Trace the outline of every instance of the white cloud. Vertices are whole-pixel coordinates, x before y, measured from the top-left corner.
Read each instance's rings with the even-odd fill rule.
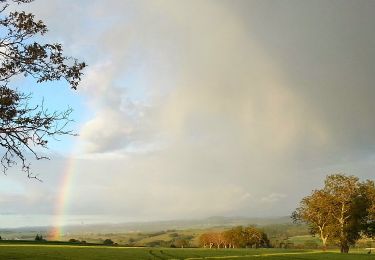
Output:
[[[272,193],[266,196],[261,198],[261,202],[268,203],[274,203],[279,201],[287,197],[287,195],[278,193]]]

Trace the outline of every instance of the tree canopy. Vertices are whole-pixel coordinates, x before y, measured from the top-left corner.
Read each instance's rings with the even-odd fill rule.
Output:
[[[199,241],[200,245],[204,247],[230,248],[251,247],[269,247],[269,241],[266,234],[261,230],[255,227],[251,226],[246,227],[238,226],[231,229],[221,232],[213,232],[205,233],[200,236]]]
[[[374,220],[373,211],[375,202],[374,197],[375,191],[373,182],[368,180],[364,182],[360,182],[358,178],[354,176],[348,176],[341,174],[333,174],[326,177],[324,188],[318,190],[314,190],[312,194],[302,199],[298,208],[293,212],[292,217],[295,221],[302,221],[309,224],[311,233],[318,234],[323,244],[324,249],[329,241],[339,244],[342,253],[347,253],[349,250],[349,246],[354,244],[364,233],[370,236],[374,236]]]
[[[30,170],[30,164],[26,158],[29,153],[39,160],[47,157],[39,155],[36,151],[36,147],[47,148],[48,140],[63,135],[72,135],[72,131],[65,129],[70,120],[71,110],[49,112],[44,105],[30,106],[31,94],[20,92],[12,83],[12,79],[19,77],[32,77],[38,83],[65,80],[72,89],[76,89],[81,80],[82,72],[86,64],[75,59],[64,55],[63,46],[59,43],[41,43],[37,41],[48,32],[47,27],[41,20],[37,20],[33,14],[22,11],[12,11],[12,5],[28,4],[34,0],[0,0],[0,145],[2,149],[1,165],[4,173],[12,166],[20,162],[22,170],[26,172],[28,177],[37,178]]]

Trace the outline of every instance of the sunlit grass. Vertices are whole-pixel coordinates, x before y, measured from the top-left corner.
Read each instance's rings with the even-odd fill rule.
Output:
[[[165,260],[170,259],[229,259],[268,259],[272,260],[295,259],[318,260],[316,259],[339,260],[354,260],[375,259],[375,255],[367,255],[365,250],[347,255],[338,253],[337,251],[322,252],[318,250],[299,250],[277,249],[212,249],[192,248],[182,249],[160,248],[141,248],[119,247],[89,246],[59,245],[53,245],[21,244],[17,245],[7,244],[0,245],[0,259],[94,259],[127,259],[131,260],[154,259],[161,259]]]

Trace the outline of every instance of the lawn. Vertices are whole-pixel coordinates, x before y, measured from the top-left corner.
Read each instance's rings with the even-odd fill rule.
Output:
[[[318,251],[300,250],[270,249],[218,249],[182,249],[160,248],[134,248],[114,247],[92,246],[47,245],[18,245],[4,244],[0,246],[0,259],[80,259],[127,259],[131,260],[154,259],[160,260],[173,259],[257,259],[282,260],[286,259],[313,260],[319,259],[336,260],[347,260],[351,259],[356,260],[375,259],[375,255],[367,255],[364,250],[361,254],[356,253],[344,255],[334,252],[323,253]]]

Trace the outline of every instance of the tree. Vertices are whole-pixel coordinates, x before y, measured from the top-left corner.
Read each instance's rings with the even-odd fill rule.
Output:
[[[212,233],[213,239],[213,243],[217,246],[215,247],[220,248],[224,243],[224,238],[222,233],[216,232],[218,233]]]
[[[209,246],[210,242],[210,238],[208,233],[202,233],[204,234],[200,235],[199,240],[199,245],[205,248],[208,246]]]
[[[245,246],[246,247],[251,247],[255,246],[255,248],[262,247],[268,247],[268,242],[269,242],[266,234],[260,230],[254,227],[250,226],[248,227],[246,227],[243,231],[243,238]]]
[[[226,248],[245,247],[251,246],[260,247],[269,247],[269,241],[266,234],[262,231],[256,228],[251,226],[244,228],[242,226],[238,226],[231,229],[221,232],[215,232],[205,233],[200,236],[199,241],[200,245],[204,247],[209,246],[211,249],[214,245],[218,248],[222,247]]]
[[[236,241],[236,237],[237,239],[236,233],[234,229],[230,229],[223,232],[223,236],[225,241],[226,247],[233,248],[235,248],[237,246]]]
[[[179,238],[175,240],[173,244],[176,246],[174,247],[178,247],[181,248],[188,247],[189,245],[189,241],[185,239],[181,238]]]
[[[45,240],[42,235],[37,234],[34,240],[37,241],[45,241]]]
[[[354,176],[348,176],[341,174],[333,174],[326,177],[324,188],[320,190],[316,190],[309,196],[302,199],[300,206],[291,216],[296,220],[300,220],[309,224],[311,228],[311,232],[315,234],[319,234],[325,248],[327,240],[331,240],[338,243],[342,253],[349,253],[349,246],[354,244],[361,236],[371,222],[370,213],[372,212],[371,207],[371,200],[369,192],[370,189],[369,182],[360,182],[358,178]]]
[[[366,198],[367,204],[367,218],[365,222],[364,231],[365,229],[365,234],[369,237],[375,238],[375,185],[374,181],[367,180],[362,186],[362,196]]]
[[[362,228],[362,224],[367,213],[366,204],[364,199],[361,195],[360,190],[361,185],[357,177],[353,176],[347,176],[340,174],[335,174],[327,177],[325,181],[325,186],[324,188],[327,193],[331,195],[331,203],[333,210],[333,217],[337,224],[338,229],[335,235],[339,242],[341,252],[348,253],[349,249],[349,245],[354,244],[360,237],[360,233]]]
[[[315,190],[311,195],[304,198],[302,200],[300,203],[300,207],[293,212],[292,217],[295,222],[303,221],[308,223],[312,234],[318,234],[322,242],[323,249],[326,250],[328,238],[332,238],[334,233],[336,232],[336,224],[333,217],[333,209],[331,203],[331,199],[329,194],[323,190]]]
[[[70,135],[75,134],[65,128],[70,121],[69,117],[72,110],[49,112],[42,104],[35,106],[30,106],[31,94],[22,93],[15,87],[11,85],[13,79],[17,77],[30,77],[37,83],[64,80],[69,84],[72,89],[76,89],[81,80],[82,72],[86,64],[75,59],[64,55],[62,45],[58,43],[41,43],[36,41],[47,33],[47,26],[40,20],[36,20],[34,14],[16,11],[9,11],[12,5],[28,4],[34,0],[0,0],[0,120],[0,145],[3,149],[1,160],[2,169],[4,173],[11,167],[20,162],[22,170],[26,172],[29,178],[38,178],[31,172],[27,157],[29,152],[36,160],[48,158],[37,153],[36,148],[47,148],[48,140],[63,135]]]
[[[103,242],[104,245],[112,245],[115,243],[110,239],[105,239]]]
[[[266,233],[264,232],[262,232],[262,242],[261,247],[265,247],[267,248],[271,247],[270,241]]]

